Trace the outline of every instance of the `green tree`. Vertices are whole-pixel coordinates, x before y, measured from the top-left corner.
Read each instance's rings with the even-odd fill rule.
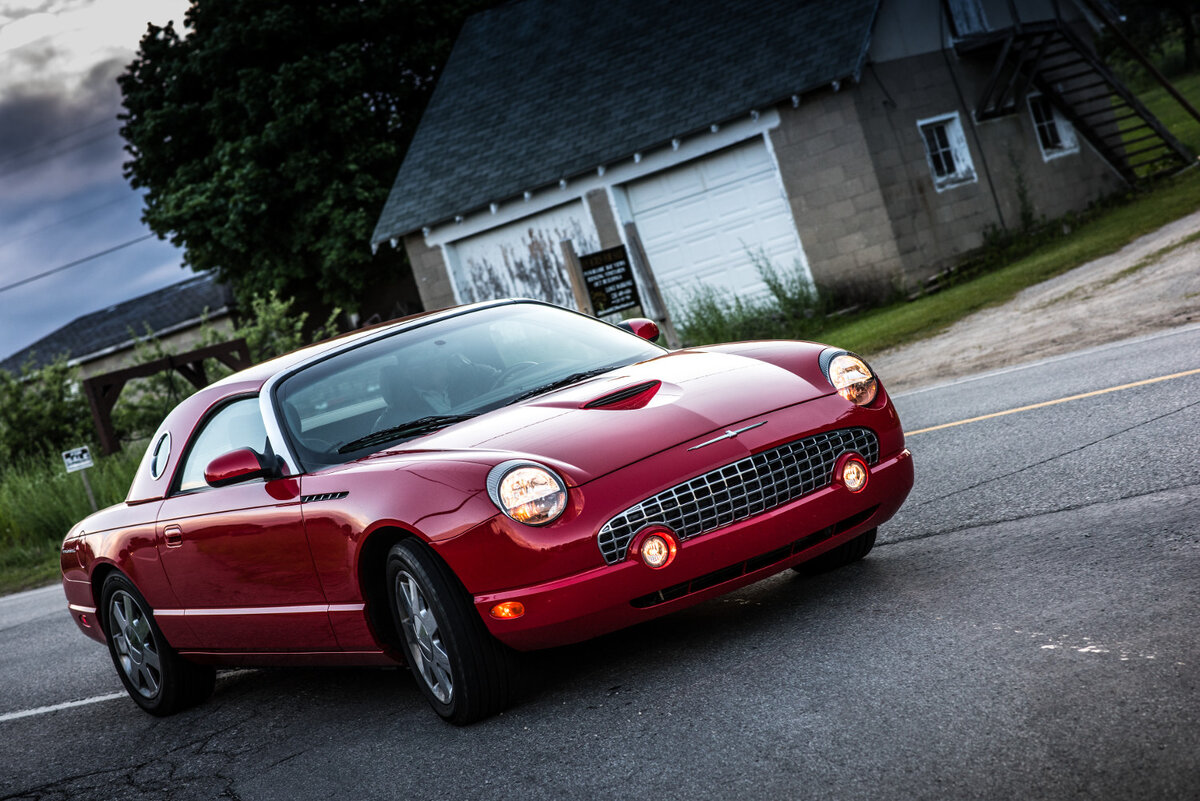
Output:
[[[392,316],[398,294],[415,303],[415,285],[402,250],[383,248],[373,255],[368,242],[408,144],[463,18],[488,3],[481,0],[327,0],[318,4],[291,0],[194,0],[184,19],[184,34],[173,25],[149,26],[135,59],[119,79],[125,110],[121,131],[131,156],[124,169],[133,186],[147,190],[143,218],[154,232],[185,249],[185,261],[195,270],[215,270],[244,296],[274,292],[296,298],[302,309],[325,310],[337,305],[349,310]]]
[[[294,298],[281,299],[276,291],[272,290],[265,295],[255,295],[250,298],[249,308],[243,318],[243,323],[235,330],[233,338],[245,338],[251,359],[258,363],[332,336],[337,333],[336,321],[341,312],[341,308],[334,308],[323,325],[314,330],[306,338],[308,311],[293,311]]]
[[[88,404],[80,392],[76,369],[68,365],[67,357],[63,355],[39,369],[34,369],[31,362],[26,363],[18,377],[0,369],[0,457],[6,464],[41,456],[92,442],[92,421]]]
[[[1123,32],[1140,50],[1152,56],[1160,68],[1168,68],[1164,61],[1171,43],[1182,48],[1183,58],[1177,68],[1188,73],[1200,68],[1200,56],[1197,51],[1200,44],[1200,5],[1194,0],[1120,0],[1117,4],[1121,13],[1119,25]]]

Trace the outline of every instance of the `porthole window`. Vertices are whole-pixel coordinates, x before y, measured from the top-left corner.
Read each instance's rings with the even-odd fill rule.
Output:
[[[150,466],[150,471],[153,478],[157,479],[161,477],[165,470],[171,453],[171,437],[169,432],[164,432],[155,444]]]

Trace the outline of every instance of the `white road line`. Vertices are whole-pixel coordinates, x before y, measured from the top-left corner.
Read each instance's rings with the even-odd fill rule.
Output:
[[[0,715],[0,723],[17,719],[45,714],[65,709],[128,697],[126,692],[117,692],[109,694],[47,706],[7,713]]]
[[[0,714],[0,723],[12,720],[40,715],[75,707],[93,704],[128,697],[127,692],[116,692],[108,694],[36,708]],[[219,680],[241,675],[258,672],[253,668],[235,668],[237,669],[221,670],[218,677]]]

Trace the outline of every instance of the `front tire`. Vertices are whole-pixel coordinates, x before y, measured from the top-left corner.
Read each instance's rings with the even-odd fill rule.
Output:
[[[404,644],[404,652],[420,689],[436,712],[450,723],[464,725],[492,715],[506,708],[513,698],[516,679],[515,655],[488,632],[464,589],[446,565],[422,542],[409,538],[393,546],[387,559],[387,578],[394,621]]]
[[[111,657],[121,680],[132,700],[148,713],[158,716],[166,716],[198,704],[211,695],[215,685],[215,668],[194,664],[182,658],[167,642],[154,619],[149,605],[132,583],[123,574],[113,573],[102,584],[101,607],[104,611],[105,631]]]
[[[803,575],[817,575],[837,569],[856,561],[863,559],[872,549],[876,541],[877,533],[877,528],[873,528],[852,539],[810,560],[795,566],[793,570]]]

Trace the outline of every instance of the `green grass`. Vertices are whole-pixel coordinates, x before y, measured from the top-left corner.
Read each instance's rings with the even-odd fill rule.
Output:
[[[1187,113],[1185,109],[1160,86],[1142,93],[1138,97],[1158,119],[1195,155],[1200,153],[1200,122]],[[1177,91],[1186,98],[1193,108],[1200,109],[1200,73],[1175,78],[1172,82]]]
[[[58,550],[62,540],[71,527],[91,512],[80,474],[66,474],[60,458],[55,458],[9,465],[0,472],[0,595],[48,583],[58,576]],[[99,459],[87,473],[98,505],[102,507],[116,503],[124,499],[143,450],[143,445],[134,444],[114,456]]]

